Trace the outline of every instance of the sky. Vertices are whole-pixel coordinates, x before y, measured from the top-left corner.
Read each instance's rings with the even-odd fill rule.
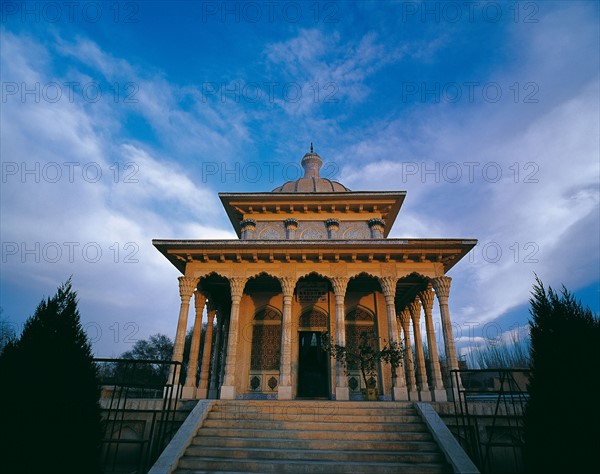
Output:
[[[84,327],[98,357],[117,356],[138,341],[158,332],[174,337],[179,309],[178,272],[152,245],[152,239],[232,239],[236,235],[218,199],[217,192],[265,192],[301,176],[300,160],[312,143],[324,162],[321,174],[357,191],[405,190],[407,196],[389,238],[476,238],[480,243],[447,274],[453,278],[449,305],[459,352],[527,325],[529,297],[536,274],[546,286],[566,287],[597,313],[600,306],[600,160],[599,1],[475,2],[261,2],[142,1],[122,2],[6,2],[1,3],[0,74],[1,245],[0,300],[3,321],[18,332],[43,297],[52,296],[58,286],[72,275]]]

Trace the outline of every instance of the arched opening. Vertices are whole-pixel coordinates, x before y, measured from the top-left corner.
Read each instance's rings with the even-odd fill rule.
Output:
[[[255,314],[253,320],[250,366],[250,374],[249,387],[252,392],[257,393],[273,393],[277,391],[280,363],[281,333],[282,312],[277,309],[268,305],[258,310]]]
[[[369,345],[375,348],[377,345],[377,331],[375,315],[371,310],[359,305],[351,309],[346,316],[346,347],[352,351],[356,351],[363,341],[363,337]],[[378,373],[370,374],[366,375],[367,379],[366,382],[358,367],[350,362],[348,365],[348,383],[351,393],[358,393],[362,389],[378,386]]]
[[[328,314],[317,307],[311,307],[302,312],[299,319],[299,348],[298,371],[298,386],[297,397],[302,398],[329,398],[328,367],[329,357],[322,347],[322,334],[328,330],[329,322]]]

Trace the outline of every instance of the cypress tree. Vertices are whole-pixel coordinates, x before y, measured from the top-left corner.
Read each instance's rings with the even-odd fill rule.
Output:
[[[583,473],[596,471],[600,462],[598,448],[600,444],[600,408],[597,403],[600,369],[600,322],[597,315],[593,315],[589,308],[584,308],[564,286],[559,296],[552,288],[545,289],[541,281],[537,277],[530,300],[532,321],[530,321],[532,374],[529,385],[529,398],[525,415],[525,460],[528,472],[536,473],[569,472]]]
[[[3,472],[33,473],[42,472],[85,473],[100,473],[100,449],[102,436],[100,415],[98,370],[93,360],[90,344],[82,328],[76,295],[70,279],[59,287],[55,296],[41,301],[34,314],[26,322],[21,336],[5,348],[0,359],[0,377],[3,383],[0,399],[2,410],[1,434]]]

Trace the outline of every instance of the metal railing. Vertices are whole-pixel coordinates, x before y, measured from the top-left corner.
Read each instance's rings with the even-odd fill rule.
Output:
[[[175,383],[182,363],[171,361],[151,360],[115,359],[98,358],[93,360],[99,367],[101,383],[101,400],[104,435],[102,449],[102,458],[105,473],[126,472],[140,474],[146,473],[171,439],[181,423],[177,418],[177,405],[181,395],[181,384]]]
[[[457,434],[460,443],[480,470],[485,473],[491,473],[498,469],[499,461],[505,466],[501,469],[517,472],[523,472],[522,450],[524,443],[524,412],[528,400],[527,385],[531,369],[460,369],[451,371],[452,389],[454,395],[454,410],[456,418]],[[511,462],[506,458],[512,456]]]

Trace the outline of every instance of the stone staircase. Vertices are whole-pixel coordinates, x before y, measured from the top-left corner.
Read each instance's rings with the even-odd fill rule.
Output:
[[[186,474],[207,472],[282,473],[446,473],[452,470],[411,402],[365,402],[299,401],[217,400],[177,465],[176,474]]]

